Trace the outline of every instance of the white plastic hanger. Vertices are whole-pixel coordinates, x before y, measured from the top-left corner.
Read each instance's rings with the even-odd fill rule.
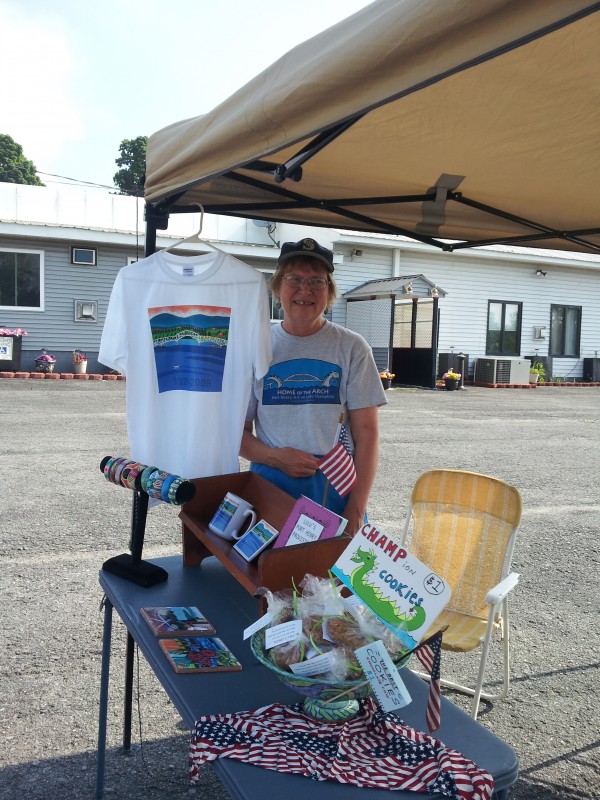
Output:
[[[200,244],[206,245],[221,253],[224,253],[224,251],[206,239],[201,238],[201,234],[203,227],[204,209],[202,205],[198,203],[194,204],[200,209],[200,224],[197,232],[166,247],[161,249],[159,252],[166,252],[187,243]]]

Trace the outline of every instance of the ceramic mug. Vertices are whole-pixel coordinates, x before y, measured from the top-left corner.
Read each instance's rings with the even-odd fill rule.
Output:
[[[242,534],[240,532],[246,518],[251,518],[247,530],[255,525],[257,518],[255,513],[251,504],[242,498],[228,491],[208,526],[211,531],[222,538],[230,540],[237,540]]]

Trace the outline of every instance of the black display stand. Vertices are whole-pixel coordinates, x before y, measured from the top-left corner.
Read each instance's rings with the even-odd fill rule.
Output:
[[[111,558],[104,562],[102,569],[110,573],[144,587],[150,587],[167,580],[168,574],[164,569],[141,558],[143,547],[148,506],[149,497],[146,492],[140,490],[134,492],[132,512],[130,547],[130,553],[125,553]]]

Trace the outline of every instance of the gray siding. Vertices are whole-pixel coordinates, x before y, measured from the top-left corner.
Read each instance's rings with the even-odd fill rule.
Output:
[[[86,352],[89,357],[88,371],[95,371],[97,354],[111,290],[119,269],[127,263],[128,256],[135,257],[135,248],[77,243],[84,247],[97,247],[97,266],[70,265],[70,254],[71,242],[49,241],[44,242],[2,238],[2,247],[17,250],[42,250],[44,254],[43,311],[0,310],[0,326],[21,327],[29,332],[22,342],[23,349],[22,368],[26,370],[34,368],[31,361],[44,346],[58,357],[57,371],[65,371],[70,361],[71,351],[77,348]],[[74,321],[74,300],[89,300],[98,302],[98,321]]]
[[[471,374],[475,359],[485,355],[488,302],[493,300],[522,302],[523,312],[520,356],[544,356],[548,354],[551,304],[582,306],[581,359],[553,358],[552,374],[572,378],[583,375],[583,358],[597,357],[600,352],[600,261],[597,257],[547,251],[549,255],[499,252],[493,248],[449,253],[379,234],[359,236],[331,229],[313,229],[281,223],[275,236],[285,242],[311,235],[334,249],[338,298],[329,318],[341,325],[350,324],[344,293],[369,281],[399,275],[422,275],[448,293],[440,299],[440,352],[469,352]],[[0,185],[0,245],[7,248],[44,251],[43,311],[0,311],[0,326],[25,328],[30,334],[24,340],[24,369],[31,368],[31,360],[43,346],[60,356],[58,370],[67,369],[72,349],[83,349],[90,357],[89,372],[99,369],[95,361],[112,286],[119,270],[143,242],[141,201],[115,195],[61,193],[43,187]],[[209,215],[205,222],[205,235],[223,243],[223,248],[257,268],[274,269],[279,250],[265,231],[248,221],[223,220]],[[70,265],[70,246],[97,247],[97,267]],[[97,301],[99,314],[96,322],[74,320],[74,300]],[[379,334],[365,321],[374,349],[381,347]],[[534,339],[535,327],[546,327],[548,338]],[[173,215],[173,237],[176,224],[193,215]],[[543,269],[545,277],[536,275],[536,269]]]

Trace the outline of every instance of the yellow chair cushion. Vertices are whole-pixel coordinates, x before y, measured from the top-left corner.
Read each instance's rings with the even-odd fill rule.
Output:
[[[456,652],[466,652],[476,649],[481,643],[486,631],[487,619],[463,615],[453,611],[445,610],[436,619],[434,624],[427,632],[423,638],[426,638],[439,630],[442,626],[449,625],[448,629],[443,634],[442,645],[444,649]],[[499,628],[499,623],[495,623],[494,629]]]

